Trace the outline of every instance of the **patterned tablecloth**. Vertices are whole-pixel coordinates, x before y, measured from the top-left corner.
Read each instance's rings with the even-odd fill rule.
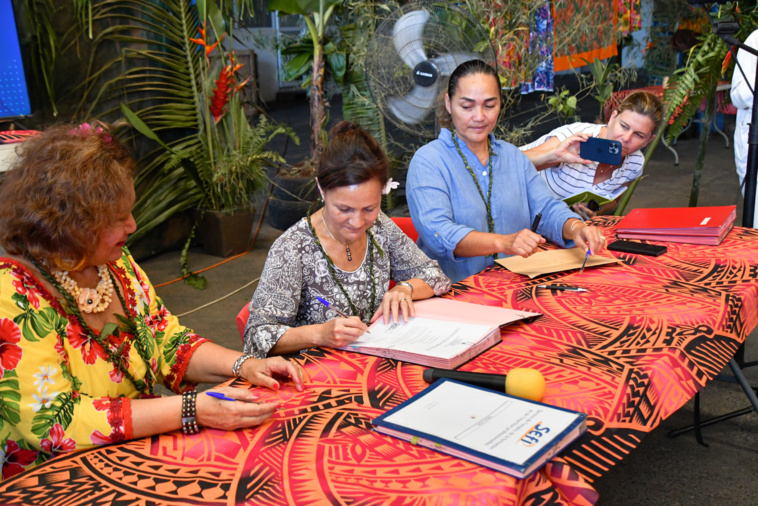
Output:
[[[280,392],[260,392],[267,397],[279,398],[285,404],[273,420],[255,429],[230,432],[206,429],[193,436],[171,433],[60,457],[0,484],[0,499],[9,504],[268,504],[593,504],[598,496],[590,484],[637,446],[644,435],[679,408],[722,369],[758,321],[758,230],[735,228],[718,247],[668,243],[668,253],[657,258],[607,252],[622,259],[624,263],[527,279],[496,266],[456,284],[449,296],[459,300],[540,312],[545,315],[529,323],[518,323],[502,329],[502,342],[463,366],[462,370],[505,373],[515,367],[539,368],[547,380],[545,402],[588,413],[588,432],[529,479],[520,480],[371,431],[371,419],[425,388],[421,366],[357,354],[323,349],[309,350],[298,359],[308,373],[308,389],[301,394],[286,385]],[[590,288],[588,292],[554,292],[535,288],[539,284],[558,281]],[[595,218],[610,233],[618,218]]]

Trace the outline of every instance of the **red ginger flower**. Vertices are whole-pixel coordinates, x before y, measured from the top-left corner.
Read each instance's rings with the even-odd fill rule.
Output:
[[[730,64],[732,56],[732,52],[731,50],[726,52],[726,54],[722,63],[721,70],[721,76],[724,76],[726,73]]]
[[[208,58],[210,54],[218,45],[223,39],[227,35],[225,33],[214,43],[209,45],[207,41],[206,21],[204,21],[202,28],[198,27],[199,37],[197,38],[188,38],[188,40],[204,47],[206,59]]]
[[[215,121],[218,122],[223,115],[230,99],[232,90],[234,85],[234,78],[230,67],[228,66],[222,68],[218,78],[215,83],[212,96],[210,99],[211,102],[210,109]]]
[[[219,76],[216,81],[212,96],[210,98],[211,105],[209,107],[215,121],[218,122],[225,112],[231,96],[243,86],[247,80],[236,87],[235,77],[235,73],[244,65],[235,63],[233,52],[230,57],[230,63],[221,69]]]

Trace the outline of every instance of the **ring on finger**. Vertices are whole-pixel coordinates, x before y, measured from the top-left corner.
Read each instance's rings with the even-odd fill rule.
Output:
[[[405,298],[401,298],[400,300],[399,298],[399,302],[404,302],[405,300]]]

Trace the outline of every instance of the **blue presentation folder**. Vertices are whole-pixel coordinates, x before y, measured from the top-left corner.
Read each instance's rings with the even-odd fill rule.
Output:
[[[421,392],[373,420],[374,429],[379,432],[408,441],[414,444],[469,461],[518,478],[527,478],[586,431],[586,414],[525,399],[516,397],[449,379],[440,379]],[[517,406],[521,409],[539,408],[538,414],[547,416],[557,413],[566,413],[574,418],[567,426],[550,437],[549,441],[531,455],[524,461],[519,463],[508,460],[507,451],[497,455],[476,450],[448,439],[388,421],[393,415],[416,403],[433,403],[431,394],[438,388],[442,387],[447,383],[452,383],[471,389],[471,392],[480,391],[493,396],[486,406],[495,406],[503,397],[510,400],[508,406]],[[468,430],[462,427],[463,431]]]

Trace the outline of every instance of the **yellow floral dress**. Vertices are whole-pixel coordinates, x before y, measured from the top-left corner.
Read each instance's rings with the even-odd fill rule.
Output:
[[[106,337],[104,343],[122,362],[122,368],[113,365],[104,348],[83,329],[75,316],[66,312],[65,308],[26,267],[11,259],[0,257],[0,457],[1,479],[6,479],[64,452],[132,439],[131,399],[151,396],[152,387],[158,380],[176,393],[195,388],[193,384],[182,382],[188,363],[197,346],[208,341],[179,324],[177,318],[168,312],[144,273],[124,248],[121,259],[108,267],[125,297],[130,329]],[[124,369],[140,384],[140,389],[123,373]]]

